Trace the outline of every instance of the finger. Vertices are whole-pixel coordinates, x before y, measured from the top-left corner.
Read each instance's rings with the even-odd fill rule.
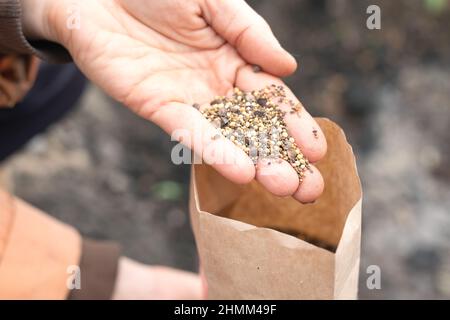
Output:
[[[285,120],[289,133],[295,140],[305,157],[311,162],[315,162],[321,159],[326,154],[327,146],[326,138],[317,123],[301,104],[301,108],[299,112],[291,113],[293,107],[285,103],[281,103],[280,108],[286,112]],[[272,84],[284,86],[288,100],[292,100],[294,104],[300,103],[298,99],[294,95],[284,84],[280,79],[263,72],[255,73],[250,66],[245,66],[239,70],[236,80],[236,86],[245,91],[248,91],[261,89]]]
[[[315,166],[311,165],[309,170],[305,171],[305,176],[303,177],[303,181],[298,189],[294,194],[293,197],[299,201],[303,203],[309,203],[313,202],[323,193],[324,187],[324,181],[322,176],[318,170]]]
[[[259,159],[257,166],[256,178],[268,191],[278,196],[289,196],[295,193],[299,186],[299,179],[297,173],[289,163],[280,159]]]
[[[194,107],[181,103],[170,103],[157,107],[151,114],[146,116],[141,114],[145,118],[158,124],[163,130],[172,135],[172,138],[179,141],[194,151],[194,153],[216,169],[221,174],[228,179],[236,183],[241,184],[247,183],[254,179],[255,175],[255,168],[253,163],[244,151],[237,147],[234,143],[222,136],[218,130]]]
[[[212,0],[208,1],[204,1],[203,13],[206,20],[212,27],[215,31],[237,49],[240,54],[248,63],[258,65],[266,72],[282,77],[292,74],[297,69],[297,64],[294,58],[287,51],[283,49],[278,41],[272,32],[270,27],[264,19],[259,15],[243,0],[233,0],[221,1]]]

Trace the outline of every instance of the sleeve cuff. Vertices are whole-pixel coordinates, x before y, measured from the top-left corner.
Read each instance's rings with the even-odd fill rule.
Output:
[[[55,43],[47,41],[28,41],[23,34],[21,17],[22,15],[22,10],[20,0],[0,0],[0,52],[6,54],[32,54],[44,60],[60,63],[70,62],[72,60],[70,55],[64,47]]]
[[[114,290],[118,269],[118,264],[121,253],[121,248],[117,243],[106,241],[96,241],[88,239],[83,239],[81,255],[79,267],[80,271],[81,289],[72,289],[69,293],[68,300],[107,300],[111,299]]]

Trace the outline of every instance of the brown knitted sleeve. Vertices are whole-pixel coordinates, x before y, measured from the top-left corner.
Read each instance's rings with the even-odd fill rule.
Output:
[[[33,54],[44,60],[60,63],[68,62],[72,61],[70,55],[66,49],[60,45],[52,42],[42,40],[32,41],[28,41],[23,34],[21,18],[22,14],[22,10],[20,0],[0,0],[0,54]]]
[[[115,286],[118,270],[118,265],[121,252],[121,247],[117,243],[110,241],[100,241],[84,238],[82,240],[81,258],[79,263],[80,273],[80,288],[76,288],[71,290],[67,298],[70,300],[108,300],[112,297]]]

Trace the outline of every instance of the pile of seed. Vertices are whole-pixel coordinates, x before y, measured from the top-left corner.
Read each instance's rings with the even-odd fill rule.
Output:
[[[247,153],[256,165],[259,158],[278,160],[283,159],[290,163],[299,175],[300,182],[302,181],[306,170],[310,170],[310,165],[296,144],[294,138],[289,135],[284,118],[286,113],[279,108],[281,103],[291,106],[289,113],[300,116],[301,106],[286,98],[286,93],[282,86],[271,85],[263,89],[250,92],[244,92],[235,87],[232,97],[216,97],[202,113],[216,128],[220,129],[221,134],[216,134],[212,139],[219,139],[222,135],[230,140]]]

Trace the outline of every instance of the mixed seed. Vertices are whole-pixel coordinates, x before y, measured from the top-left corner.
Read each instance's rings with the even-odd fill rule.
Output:
[[[298,174],[301,182],[304,178],[306,170],[311,170],[309,162],[302,153],[295,141],[289,134],[284,119],[286,113],[280,109],[280,104],[286,104],[291,108],[290,113],[300,116],[302,108],[301,103],[295,103],[287,98],[284,86],[270,85],[262,89],[249,92],[244,92],[235,87],[232,97],[217,97],[210,103],[210,107],[202,111],[203,115],[220,131],[221,135],[217,134],[210,138],[216,140],[223,136],[229,139],[240,148],[245,151],[256,165],[259,159],[272,159],[279,162],[283,159],[290,163]]]

